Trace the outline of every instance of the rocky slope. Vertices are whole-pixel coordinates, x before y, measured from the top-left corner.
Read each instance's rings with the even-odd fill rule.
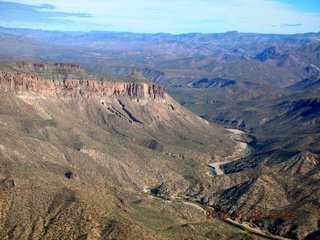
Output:
[[[171,239],[191,236],[198,239],[205,239],[207,235],[228,238],[241,236],[245,238],[249,235],[214,219],[211,223],[206,222],[203,212],[181,204],[160,202],[148,196],[149,189],[169,180],[176,182],[190,182],[205,175],[206,169],[205,165],[215,156],[224,156],[234,151],[235,144],[224,136],[224,130],[212,125],[182,107],[173,100],[162,87],[149,83],[138,73],[129,76],[121,82],[117,78],[112,82],[89,80],[76,80],[72,77],[82,72],[77,66],[54,64],[43,64],[44,68],[49,69],[55,74],[61,69],[61,80],[55,80],[49,75],[44,79],[34,74],[26,74],[28,70],[6,63],[0,74],[0,200],[0,239],[104,239],[108,238],[125,239]],[[63,80],[66,71],[75,73]],[[7,72],[8,68],[17,70]],[[131,78],[134,83],[127,83]]]
[[[149,142],[154,142],[164,153],[181,158],[193,158],[206,163],[211,159],[214,154],[222,156],[226,155],[231,152],[232,142],[223,140],[222,130],[214,126],[210,126],[207,122],[185,109],[180,107],[166,92],[161,86],[149,83],[138,73],[136,73],[124,79],[125,82],[115,82],[80,80],[71,79],[76,76],[66,75],[65,80],[52,80],[48,81],[37,77],[26,75],[22,73],[12,73],[2,72],[1,77],[1,90],[5,92],[10,91],[18,92],[22,100],[32,102],[32,98],[38,98],[37,95],[42,95],[46,98],[54,97],[60,100],[68,100],[70,105],[75,105],[74,111],[78,111],[83,114],[89,119],[99,124],[105,123],[102,127],[116,129],[124,135],[142,145],[149,145]],[[218,148],[209,150],[205,147],[209,147],[220,142],[225,142]],[[59,69],[64,73],[61,65],[54,64],[50,68]],[[70,65],[69,68],[74,70],[79,67]],[[171,138],[167,139],[167,134],[170,134]],[[53,76],[58,79],[55,73]],[[196,144],[198,147],[191,146]],[[192,154],[189,149],[194,151]]]
[[[231,217],[235,210],[242,211],[246,215],[245,219],[274,233],[279,234],[291,239],[311,239],[318,234],[318,221],[320,217],[319,200],[319,154],[320,148],[319,121],[318,76],[309,79],[303,80],[297,84],[287,88],[290,92],[283,89],[278,90],[281,94],[271,100],[259,98],[250,99],[223,105],[222,99],[226,98],[215,96],[216,101],[210,103],[215,109],[207,107],[207,111],[214,111],[218,114],[214,116],[207,115],[207,119],[227,125],[245,129],[248,134],[245,139],[253,149],[252,154],[247,157],[223,166],[224,172],[228,174],[217,178],[212,182],[197,182],[198,187],[188,188],[188,196],[219,209],[226,210]],[[166,197],[172,188],[169,184],[161,187],[159,191]],[[252,219],[251,212],[258,210],[263,213],[262,220]],[[283,215],[289,211],[294,211],[296,215],[292,220]],[[279,212],[276,220],[268,215],[270,210]]]

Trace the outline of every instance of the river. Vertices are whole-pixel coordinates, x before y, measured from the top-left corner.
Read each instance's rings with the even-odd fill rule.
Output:
[[[239,141],[235,139],[236,135],[241,135],[245,133],[246,132],[236,129],[225,129],[228,131],[233,133],[231,135],[230,133],[230,138],[235,141],[236,141],[238,145],[236,150],[234,154],[237,154],[242,153],[242,154],[239,158],[239,156],[226,161],[220,162],[214,162],[207,165],[210,167],[212,175],[214,176],[219,175],[224,175],[225,173],[221,170],[220,166],[221,166],[228,163],[239,160],[240,159],[248,156],[251,152],[251,151],[247,143],[240,141]]]

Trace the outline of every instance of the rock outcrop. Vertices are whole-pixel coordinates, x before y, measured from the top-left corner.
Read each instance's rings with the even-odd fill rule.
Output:
[[[160,86],[152,84],[142,83],[111,82],[107,82],[76,80],[64,80],[60,81],[56,80],[46,80],[36,77],[20,73],[2,72],[0,74],[0,90],[5,91],[14,91],[23,92],[25,91],[38,93],[47,95],[67,98],[71,97],[72,98],[88,98],[94,94],[102,98],[107,98],[113,96],[126,95],[130,97],[143,98],[165,98],[165,89]]]

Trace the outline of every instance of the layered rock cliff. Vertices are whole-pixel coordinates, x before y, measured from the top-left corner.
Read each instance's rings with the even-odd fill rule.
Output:
[[[5,91],[32,92],[49,95],[49,96],[70,97],[82,97],[87,98],[93,95],[98,96],[102,99],[113,96],[126,95],[130,97],[143,98],[165,98],[165,89],[159,86],[153,84],[141,83],[111,82],[104,82],[84,80],[46,80],[22,73],[2,72],[0,74],[0,90]]]
[[[163,87],[154,84],[143,77],[141,73],[134,73],[122,79],[117,79],[107,76],[86,71],[75,65],[66,64],[28,63],[0,63],[0,91],[13,94],[36,110],[38,115],[47,120],[55,119],[61,115],[50,111],[59,105],[71,110],[76,117],[86,122],[92,122],[107,131],[125,138],[145,147],[161,152],[166,155],[181,159],[195,160],[204,164],[209,163],[213,156],[222,156],[231,154],[235,145],[225,137],[221,128],[214,126],[210,126],[208,122],[184,108],[168,95]]]

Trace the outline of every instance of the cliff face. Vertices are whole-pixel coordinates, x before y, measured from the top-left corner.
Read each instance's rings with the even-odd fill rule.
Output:
[[[0,71],[0,92],[12,92],[12,95],[27,104],[25,108],[32,108],[42,119],[49,120],[60,118],[66,110],[70,111],[79,119],[83,119],[84,122],[92,122],[107,131],[115,132],[134,141],[139,145],[162,152],[167,155],[183,159],[188,158],[204,163],[208,163],[213,155],[225,155],[232,151],[234,144],[225,137],[221,128],[210,126],[207,121],[183,108],[168,95],[163,87],[148,82],[138,73],[133,74],[124,79],[109,79],[106,76],[105,81],[97,81],[91,78],[87,80],[78,79],[74,78],[79,75],[76,71],[73,75],[69,74],[75,67],[65,66],[61,69],[67,70],[69,75],[53,75],[49,73],[50,69],[58,72],[59,65],[50,66],[47,78],[42,78],[38,72],[22,73],[4,70]],[[81,69],[83,76],[92,74]],[[219,146],[213,154],[212,145]],[[61,106],[65,109],[60,112]],[[64,78],[71,75],[71,78]]]
[[[44,80],[40,78],[20,73],[2,72],[0,74],[0,90],[5,92],[10,91],[19,91],[23,92],[25,91],[67,98],[77,98],[82,97],[87,98],[93,95],[103,98],[107,98],[113,96],[119,96],[126,95],[130,97],[143,98],[161,99],[165,98],[165,89],[159,86],[153,84],[139,83],[111,82],[106,82],[78,80],[65,80],[61,81],[53,80]]]

